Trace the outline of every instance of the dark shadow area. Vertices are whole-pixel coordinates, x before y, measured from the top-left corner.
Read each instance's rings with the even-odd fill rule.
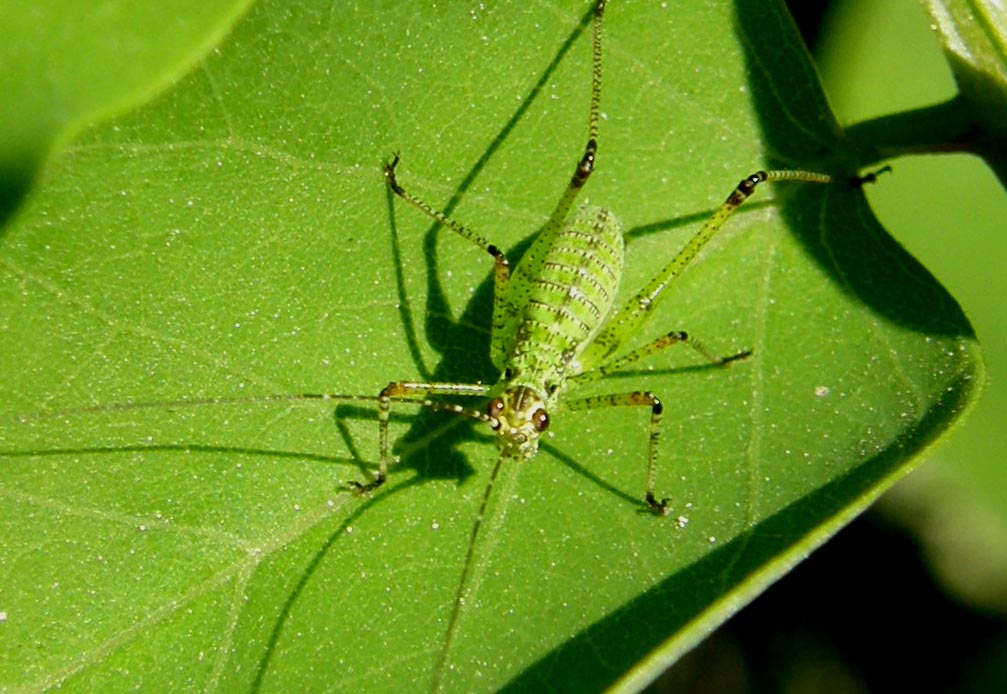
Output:
[[[832,6],[844,0],[786,0],[786,5],[801,33],[802,38],[807,45],[814,45],[820,35],[827,13],[831,11]]]
[[[831,275],[838,286],[888,321],[922,333],[974,338],[973,330],[959,305],[924,267],[912,257],[879,225],[860,190],[838,186],[804,186],[791,186],[779,207],[788,225],[813,258]],[[761,121],[761,137],[773,166],[822,170],[838,176],[855,176],[861,163],[833,119],[824,117],[812,122],[798,121],[798,112],[828,114],[828,104],[820,88],[809,96],[807,84],[818,84],[812,63],[794,60],[791,41],[780,41],[778,37],[796,32],[788,17],[766,10],[765,3],[755,0],[735,0],[736,16],[734,28],[746,52],[750,91]],[[781,27],[781,15],[788,22]]]
[[[717,682],[717,691],[730,693],[794,691],[803,682],[805,691],[836,692],[1007,692],[1007,620],[1003,616],[983,615],[953,601],[933,579],[912,540],[870,512],[847,527],[720,629],[716,634],[668,671],[652,688],[653,692],[704,692]]]
[[[11,165],[0,168],[0,238],[4,236],[9,223],[13,218],[23,202],[31,185],[34,167],[26,164],[20,166]]]

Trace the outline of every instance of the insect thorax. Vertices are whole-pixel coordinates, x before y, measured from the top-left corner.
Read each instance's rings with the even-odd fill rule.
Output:
[[[504,315],[494,317],[493,347],[507,387],[524,386],[538,393],[548,408],[553,406],[567,379],[581,372],[580,355],[602,327],[611,310],[622,272],[624,257],[624,243],[621,226],[612,213],[601,208],[584,205],[561,227],[544,229],[523,257],[511,276],[502,308]]]

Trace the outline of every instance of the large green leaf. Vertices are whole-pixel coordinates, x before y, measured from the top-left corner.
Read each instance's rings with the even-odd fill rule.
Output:
[[[780,185],[746,207],[677,284],[635,345],[671,329],[686,329],[720,354],[753,348],[753,357],[728,369],[702,368],[693,354],[668,352],[629,373],[591,385],[592,392],[652,389],[666,404],[658,492],[673,497],[670,519],[643,512],[646,415],[632,410],[558,414],[548,443],[533,462],[504,464],[476,536],[473,530],[497,449],[480,428],[408,410],[397,413],[393,430],[405,460],[372,498],[359,498],[342,485],[366,478],[376,458],[376,422],[366,403],[333,403],[254,401],[255,396],[301,392],[374,393],[392,379],[488,380],[489,258],[389,197],[380,174],[380,161],[401,149],[401,182],[505,248],[519,247],[547,217],[583,148],[590,72],[587,2],[483,8],[448,2],[433,10],[390,2],[322,10],[261,3],[197,72],[156,103],[81,138],[53,163],[0,249],[3,361],[0,478],[0,683],[14,689],[407,689],[600,688],[651,652],[626,683],[644,682],[870,502],[971,400],[981,368],[970,327],[953,300],[877,226],[859,191],[846,186]],[[675,252],[742,175],[765,164],[847,171],[852,167],[805,55],[783,11],[754,0],[687,8],[613,1],[607,14],[601,152],[586,194],[625,221],[629,245],[623,292],[626,297]],[[205,397],[250,400],[202,407],[168,402]]]
[[[227,32],[248,4],[248,0],[163,0],[157,3],[135,3],[122,0],[108,0],[97,7],[90,3],[68,3],[61,0],[36,0],[30,3],[0,0],[3,29],[0,44],[0,171],[0,222],[16,207],[55,140],[65,139],[102,114],[117,112],[152,95],[189,69]]]

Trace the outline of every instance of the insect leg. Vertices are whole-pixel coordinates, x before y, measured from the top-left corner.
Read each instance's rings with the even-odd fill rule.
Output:
[[[570,378],[572,384],[579,384],[603,378],[608,375],[623,370],[644,358],[677,344],[684,344],[689,346],[714,366],[725,366],[735,361],[744,359],[751,355],[751,350],[746,350],[727,356],[721,356],[711,351],[700,342],[692,338],[685,331],[673,331],[655,339],[651,342],[619,358],[611,359],[592,369]]]
[[[564,408],[570,410],[589,410],[608,407],[649,407],[651,412],[649,431],[646,488],[645,499],[651,511],[664,517],[669,511],[668,498],[657,499],[654,493],[658,447],[660,435],[660,424],[663,414],[663,406],[660,401],[653,393],[646,391],[634,391],[629,393],[601,395],[572,400],[564,404]]]
[[[606,3],[605,0],[598,0],[594,9],[592,44],[593,63],[591,93],[589,111],[588,136],[584,151],[565,190],[539,235],[540,242],[528,250],[522,260],[530,265],[539,264],[552,245],[551,240],[562,232],[573,205],[594,169],[598,146],[602,73],[602,21]]]
[[[379,469],[374,479],[367,483],[352,482],[348,485],[359,493],[365,493],[380,487],[386,480],[388,467],[396,461],[391,453],[389,439],[389,425],[392,403],[408,403],[438,410],[447,410],[478,419],[486,418],[483,414],[457,405],[429,400],[430,396],[443,395],[453,395],[471,397],[485,396],[491,388],[481,383],[466,384],[459,383],[390,382],[377,397],[379,433]]]
[[[588,137],[584,152],[568,185],[543,230],[544,234],[560,230],[569,215],[570,210],[581,190],[594,170],[598,144],[602,74],[602,22],[606,3],[605,0],[598,0],[594,9],[594,15],[592,41],[592,53],[593,57],[591,94],[589,110]]]
[[[875,180],[877,172],[850,181],[815,172],[800,170],[772,170],[756,172],[742,180],[700,229],[658,274],[620,309],[598,335],[582,356],[585,372],[603,362],[650,317],[668,286],[690,265],[702,249],[721,229],[738,208],[750,197],[761,183],[768,181],[795,181],[820,184],[851,183],[857,185]]]
[[[396,168],[400,160],[399,154],[395,154],[391,162],[384,163],[384,172],[387,183],[393,193],[442,225],[475,244],[491,255],[494,260],[494,334],[497,334],[497,323],[505,322],[506,308],[506,288],[510,273],[509,262],[503,251],[464,225],[454,220],[406,190],[399,184],[396,175]],[[492,362],[497,363],[495,354]]]

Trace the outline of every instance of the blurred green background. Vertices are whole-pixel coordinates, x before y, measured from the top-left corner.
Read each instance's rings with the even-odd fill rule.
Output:
[[[982,401],[969,418],[932,452],[926,461],[874,507],[729,622],[654,685],[654,691],[874,692],[879,691],[978,692],[1007,691],[1007,491],[1002,453],[1007,405],[1007,275],[1001,267],[1007,252],[1007,195],[981,160],[966,155],[912,156],[891,161],[895,172],[867,190],[869,198],[884,226],[950,290],[967,312],[986,351],[988,379]],[[791,7],[815,56],[835,112],[842,125],[944,101],[958,91],[923,6],[910,0],[838,0],[827,3],[793,2]]]

